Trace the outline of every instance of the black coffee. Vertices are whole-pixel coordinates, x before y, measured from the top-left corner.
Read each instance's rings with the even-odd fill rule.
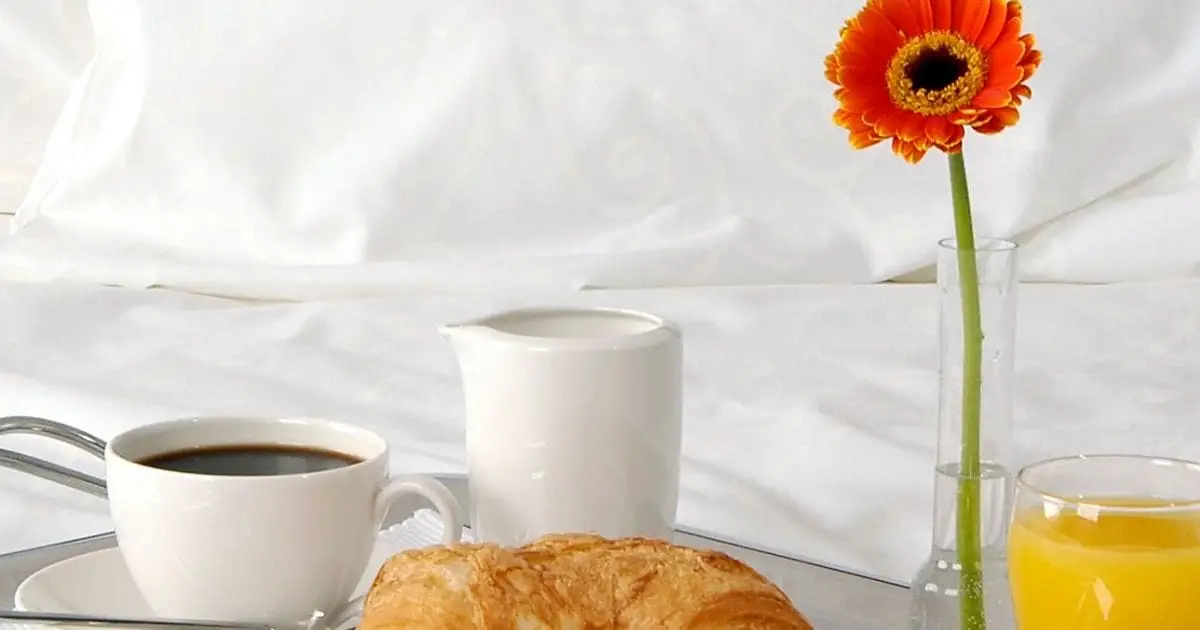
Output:
[[[264,476],[308,473],[344,467],[361,462],[360,458],[343,453],[320,449],[281,445],[263,445],[246,444],[188,449],[165,453],[140,461],[144,465],[172,471],[201,474],[231,476]]]

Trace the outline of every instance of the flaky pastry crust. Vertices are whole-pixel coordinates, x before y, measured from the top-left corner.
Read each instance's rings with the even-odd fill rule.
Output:
[[[365,601],[360,630],[776,630],[811,630],[811,626],[780,589],[743,563],[721,552],[694,549],[646,538],[606,539],[598,536],[570,534],[546,537],[516,550],[489,544],[470,544],[451,547],[438,546],[401,552],[388,560],[376,576]]]

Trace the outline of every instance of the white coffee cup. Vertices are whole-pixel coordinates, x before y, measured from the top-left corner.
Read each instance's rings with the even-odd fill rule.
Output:
[[[450,490],[434,479],[421,475],[388,476],[389,447],[381,436],[359,427],[317,419],[193,418],[156,423],[126,431],[109,441],[105,454],[108,495],[119,547],[137,587],[156,614],[176,618],[246,621],[283,625],[305,622],[317,611],[331,614],[345,604],[362,578],[382,522],[391,504],[406,494],[422,495],[438,509],[444,522],[443,542],[449,545],[462,539],[462,511]],[[267,445],[326,451],[345,455],[354,462],[318,472],[248,476],[181,472],[142,463],[167,453],[252,445]]]

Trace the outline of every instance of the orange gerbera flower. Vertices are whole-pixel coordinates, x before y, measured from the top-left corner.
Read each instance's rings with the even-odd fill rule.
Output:
[[[932,146],[951,154],[960,151],[966,125],[984,134],[994,134],[1018,122],[1018,105],[1032,94],[1025,82],[1034,74],[1042,59],[1031,34],[1022,34],[1022,4],[1015,0],[868,0],[866,6],[843,27],[837,48],[825,60],[827,79],[840,87],[834,93],[840,104],[833,121],[850,131],[850,143],[856,148],[866,148],[890,137],[894,151],[912,164],[920,161]]]

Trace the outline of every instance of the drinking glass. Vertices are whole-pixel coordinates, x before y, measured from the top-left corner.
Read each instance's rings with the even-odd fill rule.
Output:
[[[1098,455],[1052,459],[1028,466],[1018,474],[1008,555],[1014,609],[1019,630],[1196,630],[1200,624],[1200,464],[1172,458],[1128,455]]]

